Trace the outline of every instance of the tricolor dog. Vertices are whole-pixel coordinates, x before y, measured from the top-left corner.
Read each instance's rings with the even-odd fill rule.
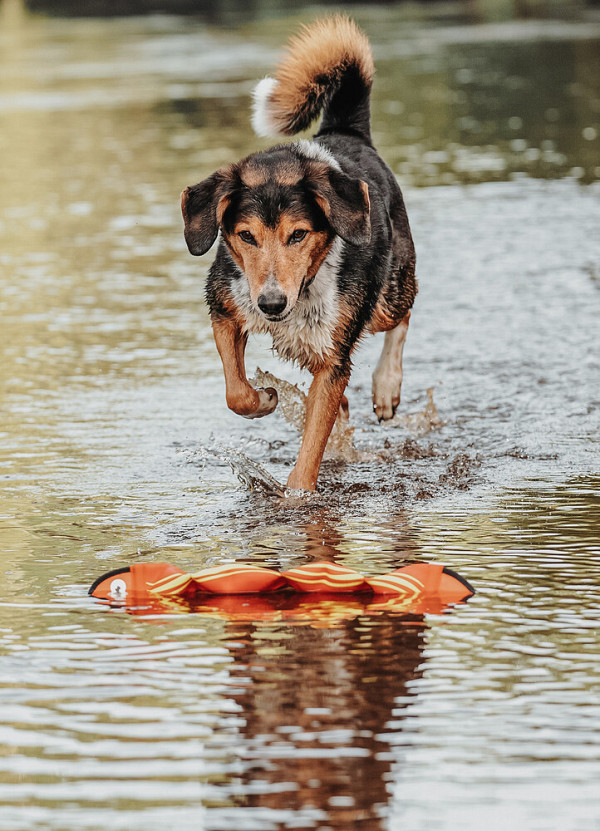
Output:
[[[323,117],[315,137],[278,145],[222,167],[202,182],[187,188],[181,196],[186,241],[192,255],[206,254],[221,232],[216,257],[209,274],[206,292],[216,345],[223,363],[228,408],[251,419],[268,415],[278,406],[275,389],[254,389],[246,378],[244,354],[249,332],[269,333],[279,355],[309,370],[314,375],[308,395],[306,419],[300,452],[286,484],[291,488],[314,490],[327,441],[339,412],[347,417],[345,390],[350,377],[352,353],[360,338],[367,333],[385,332],[383,349],[372,379],[373,408],[380,421],[392,418],[400,400],[403,349],[416,290],[414,249],[403,199],[394,175],[373,148],[370,129],[370,94],[375,70],[368,39],[351,20],[338,16],[313,23],[292,40],[274,78],[264,78],[255,89],[253,124],[259,135],[294,135],[308,128],[320,113]]]

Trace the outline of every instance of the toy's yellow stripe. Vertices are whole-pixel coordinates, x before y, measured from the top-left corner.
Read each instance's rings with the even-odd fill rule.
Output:
[[[282,575],[289,579],[301,579],[312,580],[324,578],[329,578],[340,582],[351,583],[362,583],[364,579],[363,575],[342,573],[333,574],[328,571],[320,571],[308,572],[304,570],[293,571],[293,570]]]
[[[181,593],[192,581],[190,574],[182,574],[180,575],[174,575],[167,579],[160,580],[153,584],[148,584],[148,590],[154,593],[163,594],[170,594]]]
[[[417,591],[423,591],[425,587],[423,583],[417,578],[412,575],[408,574],[392,574],[390,575],[383,575],[382,578],[385,579],[389,579],[393,581],[398,581],[403,583],[406,585],[414,587]]]
[[[234,564],[227,566],[218,566],[208,569],[202,570],[191,575],[195,579],[202,579],[220,576],[228,576],[231,574],[248,573],[275,574],[279,577],[279,573],[271,570],[256,566]]]
[[[258,574],[267,577],[278,578],[280,575],[276,572],[272,572],[269,570],[256,567],[241,567],[243,568],[217,570],[213,569],[209,571],[198,572],[190,576],[197,582],[205,583],[225,578],[229,578],[244,575],[250,576]]]
[[[408,575],[383,575],[385,576],[371,578],[367,581],[373,588],[388,588],[395,592],[399,589],[415,597],[422,592],[424,588],[423,584],[415,578]]]

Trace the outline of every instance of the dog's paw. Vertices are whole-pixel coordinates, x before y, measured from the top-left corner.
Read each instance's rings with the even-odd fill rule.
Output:
[[[254,412],[244,415],[245,418],[251,419],[263,417],[271,413],[276,409],[278,402],[278,396],[277,391],[273,388],[260,388],[256,390],[259,398],[259,403],[258,407]]]
[[[389,383],[377,384],[373,384],[373,410],[379,422],[390,420],[394,417],[397,408],[400,402],[400,384],[395,384]]]

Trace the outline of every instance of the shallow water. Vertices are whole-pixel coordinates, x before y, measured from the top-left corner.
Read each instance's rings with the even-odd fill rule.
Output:
[[[373,39],[378,65],[375,136],[403,183],[419,256],[420,292],[407,342],[402,410],[394,424],[380,427],[370,411],[370,378],[382,341],[372,338],[359,349],[348,395],[356,461],[326,460],[318,495],[277,498],[241,487],[224,457],[241,452],[283,482],[298,450],[298,431],[278,413],[253,423],[229,413],[202,294],[210,257],[194,261],[184,248],[177,202],[180,189],[257,146],[247,127],[247,91],[271,66],[291,21],[267,21],[230,32],[172,18],[96,21],[5,19],[0,34],[0,250],[1,404],[0,829],[261,829],[505,829],[585,831],[600,827],[598,657],[600,521],[600,365],[599,34],[593,23],[525,23],[469,28],[402,22],[395,11],[374,10],[361,19]],[[363,615],[327,625],[231,622],[202,615],[133,615],[100,607],[86,596],[88,586],[100,573],[139,560],[166,560],[189,570],[236,560],[286,569],[313,559],[329,559],[374,574],[414,560],[443,562],[475,585],[476,597],[444,616]],[[307,378],[271,355],[266,338],[249,345],[247,364],[303,386]],[[406,415],[426,412],[430,387],[441,423],[425,432]]]

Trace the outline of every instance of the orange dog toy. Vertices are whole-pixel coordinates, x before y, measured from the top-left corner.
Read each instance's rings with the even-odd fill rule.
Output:
[[[230,619],[271,619],[291,616],[303,607],[302,617],[318,615],[319,603],[331,606],[332,600],[344,601],[353,613],[388,609],[411,613],[438,612],[450,605],[462,602],[474,594],[474,590],[466,580],[442,565],[427,563],[410,564],[386,574],[367,577],[352,569],[329,562],[319,562],[305,565],[283,572],[256,566],[239,564],[223,565],[189,574],[167,563],[139,563],[109,572],[97,579],[89,589],[89,595],[114,605],[130,607],[151,606],[160,608],[174,599],[184,600],[195,611],[213,612]],[[351,595],[362,601],[357,612],[356,603],[348,604]],[[294,595],[301,595],[299,603],[290,601]],[[307,594],[311,603],[305,603]]]

